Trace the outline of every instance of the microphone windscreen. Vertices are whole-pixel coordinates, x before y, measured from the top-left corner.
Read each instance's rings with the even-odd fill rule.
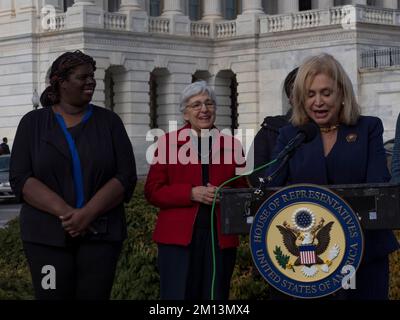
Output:
[[[298,128],[298,133],[303,133],[305,137],[303,142],[306,143],[307,143],[313,140],[316,136],[318,132],[318,128],[316,124],[313,122],[308,122],[307,124],[303,125]]]

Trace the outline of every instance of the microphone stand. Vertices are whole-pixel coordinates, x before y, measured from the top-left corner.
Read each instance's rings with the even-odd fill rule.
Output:
[[[280,172],[287,163],[291,155],[291,152],[288,152],[283,158],[276,170],[269,175],[268,177],[264,178],[259,178],[260,183],[258,187],[254,192],[254,194],[257,198],[254,200],[261,200],[259,199],[265,195],[263,194],[265,194],[263,190],[265,190],[267,184],[271,183],[273,180]]]
[[[274,162],[281,161],[277,168],[266,178],[259,178],[260,183],[257,189],[253,193],[250,199],[246,209],[247,215],[245,216],[249,216],[249,212],[252,210],[248,210],[253,203],[261,201],[265,194],[266,185],[271,183],[284,167],[294,152],[302,143],[306,143],[314,139],[317,133],[316,124],[310,123],[299,128],[298,132],[295,137],[291,139],[285,147],[280,152],[275,159]]]

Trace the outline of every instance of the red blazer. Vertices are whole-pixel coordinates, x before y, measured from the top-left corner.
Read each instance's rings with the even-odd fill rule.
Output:
[[[153,161],[147,179],[145,187],[145,195],[148,201],[160,209],[153,236],[155,242],[164,244],[189,245],[192,238],[193,228],[200,203],[191,200],[191,191],[193,187],[202,186],[202,163],[192,164],[197,161],[197,147],[191,153],[189,146],[193,147],[188,136],[182,142],[175,138],[188,131],[183,129],[190,129],[190,125],[187,125],[176,132],[169,133],[159,139],[158,145],[155,154],[155,158],[164,159],[164,164]],[[209,165],[209,182],[213,185],[218,186],[232,177],[236,176],[235,169],[244,165],[237,165],[234,156],[234,151],[243,156],[242,146],[237,140],[229,136],[218,133],[219,143],[214,143],[212,149],[213,158]],[[216,205],[218,240],[221,248],[238,247],[239,241],[237,236],[221,234],[221,227],[220,206]],[[243,177],[231,183],[228,187],[248,187],[246,180]],[[192,161],[188,165],[178,160],[171,164],[179,153],[184,154]],[[223,164],[227,162],[232,164]]]

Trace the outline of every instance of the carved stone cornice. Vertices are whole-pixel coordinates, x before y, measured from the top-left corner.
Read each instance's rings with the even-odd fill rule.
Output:
[[[338,42],[347,42],[352,41],[356,42],[357,38],[357,32],[352,30],[350,31],[340,30],[336,30],[328,33],[322,33],[316,32],[312,33],[308,32],[297,33],[297,35],[293,37],[293,33],[284,38],[282,37],[265,37],[260,40],[259,46],[260,50],[265,49],[285,49],[294,50],[316,44],[323,46]]]

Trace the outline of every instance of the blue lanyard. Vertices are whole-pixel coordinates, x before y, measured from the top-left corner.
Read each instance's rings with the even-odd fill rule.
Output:
[[[63,118],[59,113],[55,113],[56,118],[63,132],[68,144],[72,159],[73,175],[74,186],[75,190],[76,202],[76,208],[82,208],[84,204],[84,200],[83,181],[81,164],[78,152],[73,138],[67,128],[65,122]],[[86,112],[83,118],[82,123],[86,123],[91,116],[93,112],[93,108],[91,104],[89,104]]]

